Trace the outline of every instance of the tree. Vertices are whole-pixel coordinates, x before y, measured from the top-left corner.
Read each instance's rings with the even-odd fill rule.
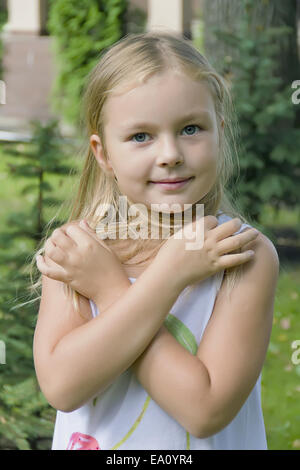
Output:
[[[283,18],[290,21],[292,13],[282,12],[278,1],[253,2],[249,0],[225,0],[221,2],[217,1],[206,2],[205,37],[206,44],[205,49],[208,58],[215,57],[214,64],[220,73],[227,78],[231,86],[240,128],[240,138],[242,143],[240,154],[241,180],[236,189],[236,194],[245,212],[255,220],[259,220],[262,204],[269,203],[277,209],[284,204],[292,209],[299,204],[298,181],[300,173],[300,131],[298,121],[298,108],[293,103],[291,98],[293,92],[291,79],[300,78],[295,75],[299,61],[296,55],[294,28],[284,24]],[[216,14],[216,27],[210,27],[213,10]],[[280,58],[285,50],[286,63],[282,67]],[[284,72],[288,62],[292,70]],[[293,0],[290,4],[295,7],[297,3]]]
[[[5,3],[2,1],[0,1],[0,79],[2,78],[3,74],[3,68],[2,61],[4,49],[3,46],[3,42],[1,36],[1,31],[4,24],[6,23],[7,19],[7,9]]]
[[[57,63],[58,71],[53,91],[54,108],[71,124],[78,125],[80,110],[80,99],[87,75],[96,63],[103,51],[126,34],[125,25],[125,17],[127,6],[127,0],[51,0],[49,14],[48,29],[54,40],[54,52]]]
[[[49,446],[49,440],[52,436],[54,413],[43,396],[37,383],[33,364],[32,347],[34,327],[38,310],[37,302],[24,303],[31,299],[27,289],[29,282],[29,263],[47,229],[45,209],[58,207],[62,203],[54,193],[53,185],[48,181],[51,174],[66,176],[72,172],[61,149],[63,141],[59,133],[56,121],[52,121],[42,126],[39,122],[33,123],[33,140],[22,150],[7,148],[8,169],[12,179],[25,181],[21,194],[23,205],[21,211],[10,211],[0,230],[0,338],[6,346],[6,365],[1,365],[0,386],[0,448],[34,449]],[[53,227],[63,224],[57,219]]]

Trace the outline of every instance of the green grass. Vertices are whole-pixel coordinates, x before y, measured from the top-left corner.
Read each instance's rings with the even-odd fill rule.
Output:
[[[278,212],[270,205],[265,205],[262,212],[260,221],[262,225],[268,226],[272,226],[276,225],[276,227],[293,227],[297,228],[300,224],[300,208],[296,209],[292,211],[287,209],[283,205]]]
[[[271,337],[266,359],[263,369],[262,378],[262,404],[267,434],[268,448],[272,450],[300,450],[300,347],[298,346],[299,352],[296,358],[299,364],[293,364],[291,355],[297,351],[290,345],[296,340],[300,340],[300,266],[290,268],[286,266],[280,272],[274,307],[274,317]]]

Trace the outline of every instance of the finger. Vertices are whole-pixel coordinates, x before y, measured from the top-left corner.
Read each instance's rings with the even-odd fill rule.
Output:
[[[236,218],[232,219],[231,220],[219,225],[211,231],[211,235],[218,241],[231,236],[241,228],[242,223],[240,219]]]
[[[205,217],[201,217],[197,219],[192,222],[192,229],[193,233],[196,233],[196,230],[204,230],[204,232],[205,232],[212,229],[218,225],[218,219],[212,215],[206,215]],[[183,232],[184,230],[184,226],[181,230]],[[190,224],[186,224],[189,225],[190,227]]]
[[[221,270],[222,269],[230,268],[244,263],[254,258],[255,253],[253,251],[249,250],[239,254],[235,254],[223,255],[220,259]]]
[[[214,228],[218,226],[218,219],[216,217],[209,215],[204,217],[204,227],[205,231],[214,229]]]
[[[89,224],[86,219],[82,219],[81,221],[80,219],[79,226],[82,228],[91,232],[95,233],[95,230],[93,229],[92,228]]]
[[[254,229],[250,229],[237,235],[234,235],[218,242],[217,247],[217,251],[219,255],[223,255],[224,254],[238,249],[253,240],[257,237],[259,232],[258,231]]]
[[[58,264],[54,261],[45,253],[44,254],[44,260],[46,264],[50,269],[54,269],[56,271],[60,271],[64,276],[65,274],[65,278],[67,278],[66,272],[65,268],[61,265]]]
[[[86,219],[84,219],[80,221],[79,225],[82,229],[86,231],[99,243],[110,252],[112,253],[112,251],[105,243],[97,234],[95,230],[91,228],[91,226],[87,223]]]
[[[61,227],[54,230],[50,238],[54,244],[54,245],[59,247],[64,250],[69,250],[77,246],[73,239],[69,237],[65,231],[66,230],[62,227]]]
[[[62,262],[65,257],[65,254],[63,250],[52,241],[52,237],[51,237],[46,241],[45,246],[45,256],[47,256],[55,262]]]
[[[59,246],[55,245],[54,246],[53,242],[49,252],[49,249],[47,249],[47,254],[49,258],[57,264],[60,265],[64,263],[66,259],[66,254]]]
[[[204,227],[205,232],[206,230],[210,230],[212,229],[218,225],[218,220],[216,217],[209,215],[207,216],[198,218],[192,222],[194,228],[195,224],[201,225],[202,223]]]
[[[96,230],[91,227],[86,220],[87,219],[84,219],[80,221],[79,226],[81,228],[92,236],[96,241],[100,241],[100,240],[96,232]]]
[[[66,234],[79,246],[83,246],[91,242],[91,239],[94,239],[88,231],[83,229],[78,225],[72,224],[73,225],[68,225],[65,230]]]
[[[65,282],[66,278],[64,271],[61,270],[63,269],[56,269],[47,265],[43,256],[41,255],[37,255],[36,259],[36,263],[37,267],[41,273],[48,277],[52,279],[59,280]]]
[[[97,236],[96,231],[93,229],[92,228],[85,219],[84,219],[79,222],[79,227],[81,228],[94,238],[94,239],[98,241],[100,239]]]

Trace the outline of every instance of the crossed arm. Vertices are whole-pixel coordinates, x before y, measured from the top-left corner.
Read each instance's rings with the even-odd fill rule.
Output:
[[[164,283],[164,296],[160,298],[152,293],[161,291],[162,276],[157,275],[157,267],[152,263],[133,286],[125,277],[124,294],[119,297],[115,291],[109,291],[104,303],[98,303],[102,315],[90,321],[74,315],[73,308],[61,292],[60,282],[45,279],[34,342],[34,359],[39,382],[48,400],[56,408],[70,411],[80,406],[90,397],[107,386],[124,370],[131,366],[141,384],[157,404],[195,436],[204,437],[214,434],[227,425],[235,416],[251,391],[261,371],[268,345],[272,323],[273,306],[279,267],[278,257],[275,248],[267,238],[260,234],[247,248],[254,248],[255,258],[243,265],[243,275],[233,290],[230,299],[226,298],[226,279],[219,291],[211,318],[206,328],[195,356],[182,347],[163,325],[163,320],[177,298],[176,278]],[[90,315],[90,307],[87,298],[81,297],[82,308]],[[69,368],[74,359],[74,345],[76,345],[76,368]],[[150,284],[152,289],[144,290]]]
[[[163,325],[147,348],[132,366],[138,380],[160,407],[182,424],[188,423],[193,435],[200,438],[208,437],[218,432],[231,422],[246,400],[257,380],[262,369],[269,342],[272,326],[274,300],[279,270],[279,262],[277,253],[273,245],[264,235],[260,234],[252,245],[255,251],[255,258],[243,267],[243,275],[234,288],[229,299],[226,295],[226,276],[217,297],[213,312],[202,338],[196,356],[191,355],[183,346],[182,347]]]

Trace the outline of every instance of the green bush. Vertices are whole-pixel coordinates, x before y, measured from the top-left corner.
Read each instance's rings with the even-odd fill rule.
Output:
[[[71,173],[71,167],[68,163],[66,154],[62,150],[62,145],[66,146],[59,133],[57,122],[54,121],[42,126],[37,122],[33,123],[33,139],[19,150],[15,148],[5,148],[6,158],[10,180],[17,186],[22,179],[22,188],[19,193],[20,206],[16,209],[12,206],[3,221],[0,232],[0,339],[5,346],[6,364],[1,364],[0,387],[0,447],[5,448],[31,449],[49,447],[53,429],[54,412],[48,404],[39,389],[35,375],[32,350],[33,336],[39,306],[37,302],[27,302],[32,299],[28,289],[30,281],[29,264],[47,228],[45,209],[57,208],[61,203],[54,191],[54,186],[48,181],[51,174],[64,176]],[[41,274],[36,270],[34,281]],[[63,224],[56,220],[54,227]]]
[[[7,12],[2,5],[1,7],[0,5],[0,80],[3,76],[3,64],[2,66],[4,48],[3,47],[3,42],[1,36],[1,31],[3,27],[7,20]]]
[[[125,17],[128,0],[51,0],[48,25],[49,31],[54,40],[54,50],[58,71],[53,91],[53,98],[54,108],[71,124],[78,124],[80,112],[80,99],[87,75],[99,59],[102,52],[122,37],[125,33]]]

